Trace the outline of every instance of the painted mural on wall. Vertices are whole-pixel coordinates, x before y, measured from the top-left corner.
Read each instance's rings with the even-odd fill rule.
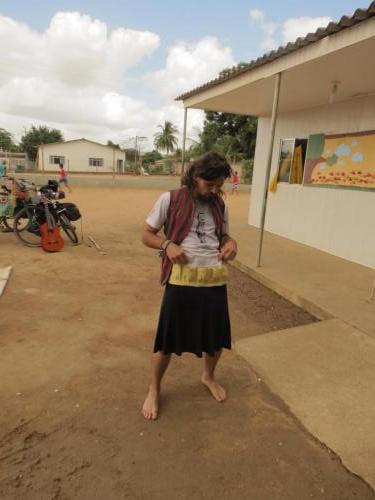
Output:
[[[307,184],[353,186],[364,188],[375,188],[375,131],[335,135],[315,134],[309,136],[306,156],[303,182]]]

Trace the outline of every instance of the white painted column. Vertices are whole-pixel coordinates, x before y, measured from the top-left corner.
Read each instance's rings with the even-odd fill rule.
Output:
[[[281,73],[277,73],[275,79],[274,94],[271,119],[270,137],[266,167],[265,180],[262,203],[261,217],[257,250],[257,254],[256,267],[260,267],[263,242],[265,220],[268,194],[268,190],[270,175],[274,142],[278,106],[281,80]]]
[[[181,181],[182,179],[184,174],[185,158],[186,143],[187,123],[187,112],[188,108],[185,107],[184,110],[184,117],[183,134],[182,149],[182,153],[181,164],[182,162],[181,169]]]

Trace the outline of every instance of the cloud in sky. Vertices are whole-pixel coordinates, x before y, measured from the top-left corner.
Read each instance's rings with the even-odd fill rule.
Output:
[[[160,70],[144,76],[147,81],[161,90],[167,97],[172,98],[187,89],[193,88],[207,81],[216,77],[223,68],[233,66],[235,63],[230,49],[222,46],[219,40],[215,37],[204,37],[196,43],[179,42],[169,49],[165,67]]]
[[[158,124],[166,119],[171,120],[181,131],[183,119],[181,105],[172,100],[178,95],[216,77],[221,70],[236,63],[230,47],[226,46],[216,36],[205,36],[192,42],[177,40],[167,48],[164,64],[154,71],[132,76],[131,70],[145,67],[144,62],[155,56],[163,43],[159,34],[149,31],[137,30],[124,26],[112,30],[102,21],[79,12],[56,12],[43,32],[34,31],[26,24],[14,19],[0,15],[0,126],[8,129],[20,138],[24,128],[34,124],[46,124],[61,129],[66,138],[86,137],[105,143],[108,139],[118,142],[129,136],[137,134],[150,137],[149,147]],[[281,23],[272,22],[261,8],[255,8],[250,11],[251,22],[260,28],[262,34],[261,49],[267,51],[325,25],[331,20],[327,17],[312,18],[308,17],[291,18]],[[189,113],[189,135],[194,135],[193,131],[203,123],[203,112],[192,109]]]
[[[310,33],[315,32],[318,28],[322,27],[326,27],[332,20],[331,18],[326,16],[313,18],[311,17],[301,16],[303,17],[293,18],[287,19],[282,25],[282,33],[283,43],[294,41],[299,37],[303,37]]]
[[[275,37],[274,37],[277,26],[275,23],[270,22],[266,22],[266,17],[264,11],[260,9],[256,8],[250,11],[250,18],[253,24],[258,25],[263,33],[263,37],[260,43],[260,46],[262,50],[268,51],[276,48],[277,44]]]
[[[127,72],[155,53],[162,42],[158,34],[147,31],[134,30],[122,27],[110,31],[104,22],[78,12],[56,12],[43,34],[33,30],[25,24],[11,18],[0,16],[0,68],[0,126],[9,129],[19,137],[26,125],[44,123],[62,129],[67,139],[84,136],[104,142],[109,139],[119,142],[129,135],[140,134],[152,138],[158,124],[168,118],[181,128],[183,119],[181,107],[173,102],[173,97],[216,76],[222,68],[235,64],[230,49],[223,46],[216,37],[206,37],[191,44],[180,41],[170,46],[164,68],[138,77],[141,85],[147,82],[158,96],[159,107],[139,97],[132,96],[127,88]],[[202,113],[197,111],[190,114],[189,123],[190,129],[202,125]]]
[[[261,9],[255,8],[250,11],[250,16],[253,21],[258,22],[263,22],[265,17],[264,13]]]
[[[281,23],[267,22],[265,12],[258,8],[250,10],[250,19],[253,24],[259,27],[263,33],[263,37],[260,44],[261,48],[267,51],[275,49],[289,42],[293,42],[299,37],[305,37],[309,32],[314,32],[320,27],[325,27],[331,20],[331,18],[326,16],[318,17],[309,17],[305,16],[287,19]]]

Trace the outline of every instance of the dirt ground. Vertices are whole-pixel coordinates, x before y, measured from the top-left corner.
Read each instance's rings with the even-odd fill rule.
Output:
[[[214,401],[199,381],[201,361],[188,354],[174,359],[166,376],[159,420],[147,423],[139,413],[149,378],[149,360],[162,292],[159,283],[159,260],[155,252],[142,246],[139,240],[140,227],[148,210],[160,191],[149,189],[76,188],[68,200],[78,203],[84,216],[84,236],[92,235],[108,253],[104,256],[85,244],[74,247],[68,244],[60,254],[49,254],[17,244],[12,234],[0,234],[0,266],[12,264],[13,272],[0,303],[0,494],[1,500],[138,499],[202,499],[301,500],[314,498],[337,499],[374,499],[374,493],[362,480],[347,471],[336,456],[308,434],[278,398],[271,393],[250,367],[232,351],[225,352],[218,370],[218,378],[228,388],[229,398],[223,405]],[[233,269],[229,289],[234,339],[314,321],[309,315]],[[246,217],[248,194],[229,198],[231,217]]]

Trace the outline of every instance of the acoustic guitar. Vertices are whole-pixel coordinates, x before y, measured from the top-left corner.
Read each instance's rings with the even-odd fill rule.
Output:
[[[40,225],[41,239],[41,245],[43,249],[48,252],[56,252],[60,250],[64,247],[64,241],[61,236],[59,227],[56,223],[54,218],[49,209],[48,204],[48,200],[43,199],[44,206],[46,219],[46,222]]]

